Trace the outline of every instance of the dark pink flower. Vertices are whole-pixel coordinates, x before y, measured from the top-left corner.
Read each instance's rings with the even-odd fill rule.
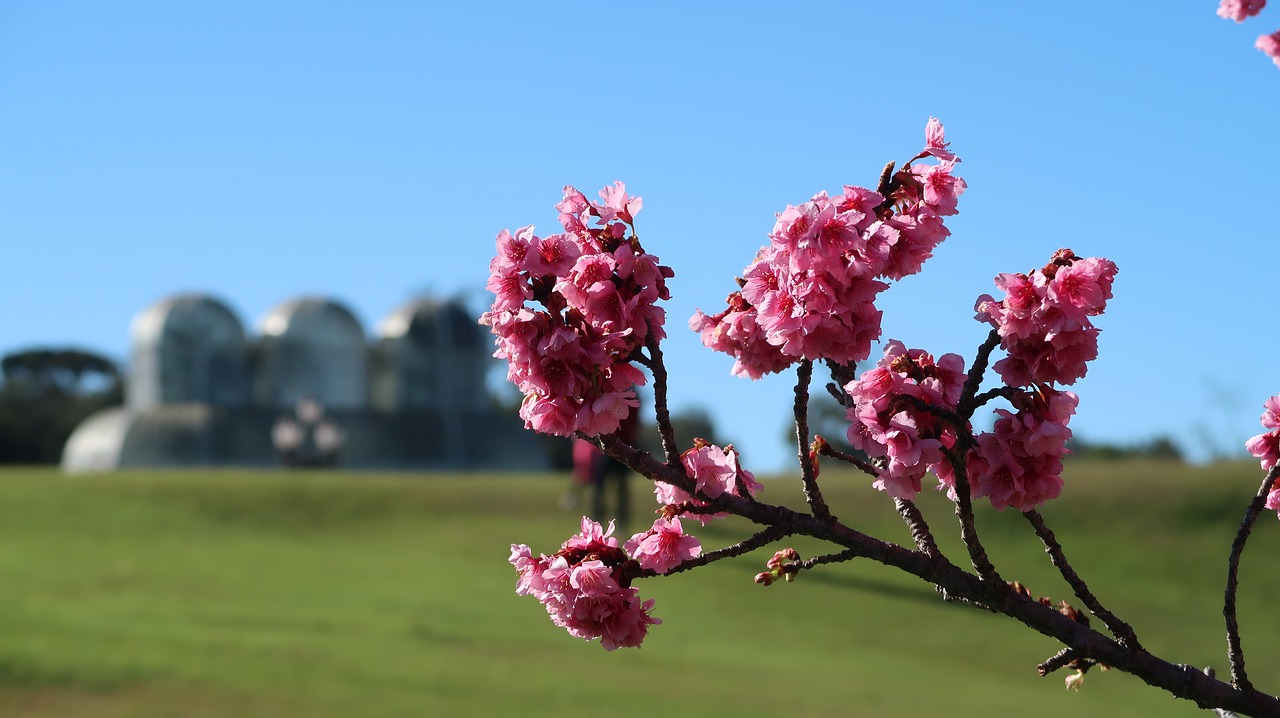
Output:
[[[1058,496],[1063,485],[1061,477],[1062,458],[1067,452],[1065,445],[1072,435],[1067,425],[1078,404],[1078,398],[1074,393],[1041,386],[1034,391],[1025,393],[1020,400],[1021,407],[1016,413],[1000,409],[992,431],[977,436],[976,458],[968,458],[968,475],[974,499],[986,497],[996,509],[1014,508],[1020,511],[1028,511]]]
[[[635,407],[633,385],[646,383],[645,375],[634,362],[636,352],[651,338],[663,339],[665,312],[655,304],[670,297],[665,282],[674,273],[643,250],[635,236],[626,236],[642,203],[639,198],[629,196],[620,182],[601,191],[602,203],[589,202],[578,190],[567,186],[558,208],[565,233],[539,239],[531,226],[499,233],[488,286],[495,295],[494,305],[480,319],[496,337],[496,356],[508,360],[508,377],[525,396],[520,413],[528,428],[565,437],[579,431],[594,436],[616,431],[628,408]]]
[[[845,389],[854,402],[846,415],[851,424],[846,436],[852,445],[878,461],[879,472],[873,486],[897,498],[912,499],[920,492],[922,478],[934,466],[943,460],[943,449],[955,443],[955,429],[932,413],[918,407],[911,399],[952,411],[959,399],[966,378],[963,359],[956,354],[947,354],[937,361],[927,352],[917,349],[908,349],[899,341],[891,340],[885,344],[885,354],[876,367],[863,373],[859,379],[846,385]]]
[[[730,296],[730,312],[710,316],[699,311],[690,322],[706,346],[735,356],[734,373],[755,378],[803,359],[853,363],[866,359],[881,330],[882,314],[873,302],[889,286],[880,279],[899,279],[917,272],[949,233],[941,217],[955,214],[957,197],[966,189],[964,180],[953,174],[956,158],[948,149],[941,124],[933,118],[926,129],[927,148],[916,159],[932,156],[942,160],[941,165],[918,163],[899,171],[888,185],[889,195],[850,185],[835,199],[820,191],[807,202],[784,208],[769,235],[770,241],[743,272],[741,291]],[[724,326],[736,321],[737,337]],[[732,306],[736,296],[743,308]]]
[[[1078,258],[1069,248],[1058,251],[1045,267],[1027,274],[1001,274],[996,277],[995,284],[1006,291],[1006,299],[998,302],[989,295],[978,297],[975,318],[997,328],[1007,355],[993,366],[1007,385],[1028,386],[1034,384],[1071,384],[1086,374],[1088,362],[1097,357],[1097,330],[1089,319],[1104,311],[1117,270],[1110,260],[1098,258]]]

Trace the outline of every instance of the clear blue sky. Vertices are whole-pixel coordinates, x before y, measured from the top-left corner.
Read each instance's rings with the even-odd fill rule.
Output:
[[[729,377],[730,359],[704,350],[684,325],[696,307],[716,311],[784,206],[845,184],[872,184],[882,164],[917,152],[929,116],[942,118],[969,185],[948,239],[920,275],[896,285],[884,298],[886,337],[969,360],[985,334],[971,308],[999,271],[1029,271],[1060,247],[1111,258],[1121,267],[1109,312],[1100,319],[1102,357],[1074,388],[1083,399],[1073,428],[1086,439],[1129,442],[1169,433],[1197,455],[1236,448],[1256,427],[1264,398],[1280,390],[1280,331],[1274,328],[1280,176],[1280,70],[1252,46],[1255,36],[1280,28],[1280,6],[1241,26],[1216,17],[1214,0],[1051,3],[830,3],[815,9],[761,2],[707,3],[148,2],[76,3],[0,2],[0,353],[41,345],[76,345],[125,359],[132,315],[170,292],[207,290],[225,299],[250,327],[273,306],[300,293],[327,294],[346,302],[369,327],[415,293],[464,294],[479,311],[495,233],[532,222],[547,234],[557,229],[554,205],[566,183],[590,193],[619,178],[646,201],[638,226],[646,247],[674,268],[667,343],[673,407],[706,406],[756,470],[781,468],[789,450],[781,439],[794,375],[749,382]]]

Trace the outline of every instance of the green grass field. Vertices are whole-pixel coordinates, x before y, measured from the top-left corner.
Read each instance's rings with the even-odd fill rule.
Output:
[[[1006,619],[938,601],[930,586],[869,562],[833,565],[766,589],[750,581],[773,549],[640,586],[665,623],[653,629],[643,649],[607,652],[553,627],[535,600],[513,595],[515,573],[505,561],[513,541],[550,553],[576,528],[576,517],[555,508],[567,477],[159,472],[69,477],[47,470],[0,471],[0,716],[252,717],[557,716],[596,713],[613,716],[933,716],[1209,716],[1117,672],[1091,672],[1081,693],[1065,692],[1061,673],[1040,679],[1033,667],[1059,647]],[[1226,554],[1244,506],[1261,476],[1250,464],[1197,469],[1148,463],[1070,464],[1064,497],[1043,512],[1096,595],[1133,624],[1147,647],[1168,659],[1225,670],[1221,603]],[[1244,558],[1241,618],[1251,674],[1262,689],[1280,690],[1280,628],[1271,605],[1280,584],[1273,557],[1280,548],[1280,526],[1265,513]],[[1042,595],[1071,598],[1021,517],[983,507],[977,518],[999,569]],[[840,517],[882,538],[910,541],[887,499],[858,476],[823,473],[827,497]],[[920,502],[952,560],[962,561],[947,501],[931,492]],[[698,531],[709,549],[743,537],[746,525],[727,521]],[[799,491],[789,482],[769,482],[764,498],[796,505]],[[644,486],[634,481],[635,505],[648,512]],[[796,541],[805,556],[818,547]]]

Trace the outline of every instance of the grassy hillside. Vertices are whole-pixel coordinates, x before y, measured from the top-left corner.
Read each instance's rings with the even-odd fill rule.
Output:
[[[640,586],[662,619],[642,649],[607,653],[552,626],[535,600],[513,595],[515,573],[505,561],[512,541],[550,553],[576,528],[576,517],[555,508],[566,477],[162,472],[69,478],[44,469],[0,471],[0,716],[319,716],[556,716],[600,712],[615,716],[898,716],[1083,715],[1149,716],[1208,715],[1117,672],[1092,672],[1081,694],[1064,692],[1061,674],[1041,679],[1033,668],[1058,647],[1003,618],[939,602],[929,586],[871,563],[842,564],[804,575],[795,583],[760,588],[750,580],[773,549]],[[1043,511],[1078,568],[1105,603],[1132,622],[1146,646],[1172,660],[1225,670],[1221,599],[1226,555],[1241,513],[1261,474],[1247,464],[1198,469],[1148,463],[1071,464],[1064,498]],[[1251,673],[1264,689],[1280,690],[1280,625],[1269,618],[1280,575],[1271,565],[1280,546],[1280,524],[1266,514],[1244,558],[1241,610]],[[979,526],[1002,573],[1054,598],[1071,598],[1020,516],[979,511]],[[883,538],[909,541],[889,502],[857,476],[823,473],[827,497],[841,517]],[[921,503],[952,560],[962,561],[945,499],[931,493]],[[737,540],[747,528],[730,520],[699,531],[709,548]],[[769,482],[764,498],[797,503],[799,491],[789,482]],[[649,510],[643,487],[635,481],[636,507]],[[805,556],[817,547],[795,542]]]

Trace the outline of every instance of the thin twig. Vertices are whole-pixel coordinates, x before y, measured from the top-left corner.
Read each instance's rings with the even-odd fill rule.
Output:
[[[845,562],[853,559],[859,557],[858,552],[851,550],[814,557],[801,561],[796,564],[797,570],[807,570],[825,564]]]
[[[680,463],[678,446],[675,437],[667,402],[667,374],[663,360],[663,355],[657,338],[651,330],[645,342],[651,356],[649,367],[654,378],[654,402],[656,421],[658,427],[666,463],[674,467]]]
[[[894,498],[895,506],[906,524],[918,549],[931,557],[940,556],[940,551],[925,519],[915,504],[910,500],[898,498]]]
[[[848,407],[852,406],[852,398],[842,389],[856,378],[856,363],[844,363],[836,362],[830,359],[823,360],[828,368],[833,381],[827,385],[828,389],[842,406]]]
[[[911,574],[933,585],[943,586],[946,598],[979,604],[1009,617],[1075,650],[1082,659],[1094,660],[1130,674],[1177,697],[1188,699],[1205,708],[1221,708],[1249,715],[1280,716],[1280,699],[1254,690],[1246,690],[1208,676],[1190,666],[1168,662],[1152,654],[1126,647],[1111,637],[1070,618],[1051,607],[1014,592],[1007,584],[983,579],[959,568],[941,556],[931,557],[922,552],[877,539],[837,522],[824,522],[809,513],[755,501],[727,492],[708,502],[717,508],[786,534],[806,535],[848,549],[851,556],[868,558]],[[600,439],[611,455],[623,461],[631,469],[651,479],[664,481],[693,493],[694,481],[680,468],[665,464],[609,434]]]
[[[1065,647],[1059,651],[1054,655],[1037,666],[1037,672],[1042,676],[1047,675],[1071,663],[1079,658],[1077,651],[1069,647]]]
[[[1247,508],[1234,540],[1228,562],[1228,572],[1223,611],[1227,629],[1228,655],[1232,677],[1232,685],[1243,691],[1250,691],[1254,689],[1246,674],[1244,657],[1237,615],[1236,598],[1238,583],[1238,569],[1241,556],[1254,524],[1265,503],[1268,494],[1280,474],[1280,463],[1267,472],[1256,494]]]
[[[809,385],[812,377],[812,361],[802,360],[797,367],[797,383],[795,388],[794,415],[798,448],[798,459],[801,467],[803,488],[806,500],[817,518],[827,521],[834,520],[817,483],[816,472],[812,458],[809,453],[810,447],[808,416]]]
[[[991,352],[998,346],[1001,340],[998,330],[992,329],[987,338],[979,348],[962,387],[961,397],[957,407],[957,413],[966,419],[970,418],[975,407],[974,399],[988,365]]]
[[[962,540],[969,554],[974,570],[987,582],[1003,584],[1003,580],[988,557],[978,535],[973,512],[970,487],[967,475],[965,452],[963,450],[956,452],[949,452],[946,460],[952,463],[955,495],[955,514],[960,525]]]
[[[739,556],[778,540],[792,533],[782,526],[774,525],[766,528],[746,539],[734,545],[704,553],[696,557],[685,561],[669,570],[668,574],[681,572],[705,565],[721,559]],[[641,577],[657,575],[651,571],[646,571]]]
[[[1103,606],[1099,600],[1093,595],[1085,582],[1070,565],[1061,546],[1057,541],[1054,532],[1048,528],[1040,514],[1034,509],[1023,513],[1041,540],[1052,562],[1080,600],[1112,633],[1122,645],[1137,650],[1143,650],[1132,627]]]
[[[977,395],[973,398],[968,407],[971,412],[997,398],[1003,397],[1007,399],[1011,399],[1017,394],[1022,393],[1022,389],[1016,387],[1004,386],[992,389]]]
[[[824,439],[818,445],[819,454],[831,457],[850,464],[856,467],[866,473],[874,477],[879,477],[879,470],[874,464],[860,458],[837,449]]]

